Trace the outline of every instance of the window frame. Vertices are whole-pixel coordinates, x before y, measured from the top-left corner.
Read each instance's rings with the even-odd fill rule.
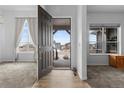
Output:
[[[107,48],[105,48],[107,44],[107,41],[103,40],[105,39],[104,36],[104,32],[106,31],[104,26],[102,27],[101,25],[102,31],[102,43],[101,41],[102,45],[102,52],[100,53],[91,53],[90,50],[89,46],[90,44],[90,39],[89,41],[90,37],[89,39],[90,35],[90,32],[89,34],[91,26],[89,24],[88,33],[88,54],[91,55],[106,55],[115,54],[119,54],[119,45],[120,47],[119,37],[120,33],[119,35],[119,28],[121,27],[120,24],[117,28],[116,26],[117,30],[117,42],[116,40],[117,46],[117,53],[106,53],[105,50]],[[113,41],[112,40],[112,42],[113,42]],[[106,44],[105,45],[105,43],[106,43]],[[97,50],[97,49],[96,48],[96,50]]]

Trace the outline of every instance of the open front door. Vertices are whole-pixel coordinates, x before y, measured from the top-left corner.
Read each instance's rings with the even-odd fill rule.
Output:
[[[52,19],[51,15],[48,14],[44,9],[39,6],[38,7],[38,79],[39,79],[43,76],[45,75],[52,70],[53,55],[52,42],[52,26],[51,19]]]

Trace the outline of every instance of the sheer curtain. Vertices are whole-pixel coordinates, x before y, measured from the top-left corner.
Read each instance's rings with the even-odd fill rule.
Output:
[[[16,27],[15,40],[15,48],[17,48],[17,47],[19,43],[18,43],[20,40],[20,34],[23,28],[23,26],[26,19],[28,22],[29,29],[32,40],[35,48],[34,55],[34,60],[36,60],[37,56],[37,25],[36,18],[31,18],[33,17],[29,18],[31,17],[26,18],[28,17],[24,18],[26,17],[22,18],[16,18]],[[17,53],[16,55],[16,60],[17,58]]]
[[[35,47],[34,56],[35,61],[36,61],[37,53],[37,25],[36,18],[27,18],[27,19],[29,26],[30,36],[31,34],[32,40],[33,42]]]
[[[22,31],[25,20],[25,18],[16,18],[16,27],[15,40],[15,46],[17,47],[18,46],[19,38],[21,31]]]
[[[36,19],[34,18],[27,18],[27,19],[29,26],[29,30],[33,41],[34,45],[37,45],[36,41],[37,43],[36,38],[36,33],[37,35],[36,31],[37,33],[36,28]]]
[[[25,19],[23,18],[16,18],[16,24],[15,37],[15,62],[17,60],[18,56],[17,51],[16,53],[16,49],[19,43],[18,44],[19,40],[19,37],[21,32],[23,28],[23,26]]]

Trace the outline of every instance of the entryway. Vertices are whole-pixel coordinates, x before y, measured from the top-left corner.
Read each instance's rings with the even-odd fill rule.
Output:
[[[71,34],[71,18],[52,18],[52,16],[42,8],[43,7],[38,6],[38,80],[39,80],[38,82],[45,77],[53,78],[52,77],[52,76],[48,74],[52,74],[54,71],[58,73],[64,72],[65,73],[69,71],[70,74],[71,72],[71,77],[69,75],[69,79],[70,78],[74,78],[73,72],[70,70],[71,66],[71,60],[70,56],[71,44],[70,40]],[[54,34],[58,34],[57,33],[61,36],[60,37],[62,40],[65,39],[63,42],[64,43],[55,41],[54,40]],[[58,63],[61,63],[58,66],[58,68],[53,66],[57,65]],[[56,58],[56,62],[57,64],[55,64],[55,60]],[[63,65],[65,61],[66,65]],[[66,77],[66,75],[63,75],[63,77]],[[61,70],[54,70],[56,69],[60,69]],[[63,43],[61,44],[59,43]],[[56,79],[58,79],[57,77]],[[68,38],[65,38],[66,37]]]
[[[54,69],[70,69],[71,63],[70,57],[71,47],[71,39],[70,41],[71,37],[71,19],[69,18],[54,18],[52,19],[53,27],[53,50],[54,48],[53,55],[53,61],[54,59],[53,64]]]
[[[43,77],[37,82],[34,84],[33,88],[90,88],[90,85],[85,81],[80,80],[79,76],[74,76],[72,71],[70,70],[52,70],[51,73],[50,73],[47,75]]]

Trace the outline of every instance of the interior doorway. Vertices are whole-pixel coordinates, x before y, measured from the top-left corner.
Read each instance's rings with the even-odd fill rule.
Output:
[[[71,18],[54,18],[52,19],[53,25],[53,51],[54,49],[53,54],[53,60],[54,58],[53,65],[54,69],[70,69],[71,65],[71,54],[70,56],[71,52]]]

